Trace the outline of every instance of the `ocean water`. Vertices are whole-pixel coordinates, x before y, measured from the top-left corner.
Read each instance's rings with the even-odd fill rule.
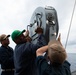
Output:
[[[68,53],[67,55],[68,55],[67,59],[71,65],[70,69],[71,68],[71,72],[76,71],[76,53]],[[1,73],[1,67],[0,67],[0,73]],[[0,74],[0,75],[2,75]],[[1,65],[0,65],[1,66]]]
[[[72,72],[76,71],[76,53],[68,53],[68,58],[66,59],[70,62],[71,66],[71,72]]]

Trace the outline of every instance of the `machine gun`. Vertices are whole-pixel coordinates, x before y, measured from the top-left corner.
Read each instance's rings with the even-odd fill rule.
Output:
[[[53,7],[49,6],[48,6],[44,8],[42,7],[40,7],[36,8],[32,16],[30,21],[30,25],[27,26],[27,28],[29,31],[30,34],[29,34],[32,39],[32,42],[35,43],[36,43],[38,36],[35,32],[34,32],[37,27],[39,27],[43,28],[43,33],[48,44],[49,40],[57,39],[56,38],[58,34],[59,27],[58,22],[57,13],[56,11]],[[29,27],[30,28],[28,28],[28,27]]]

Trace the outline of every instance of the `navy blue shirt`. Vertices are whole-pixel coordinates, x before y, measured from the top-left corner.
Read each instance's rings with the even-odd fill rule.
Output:
[[[70,67],[70,63],[67,61],[66,61],[62,64],[56,64],[58,63],[54,64],[52,64],[50,63],[49,65],[46,59],[42,56],[38,56],[36,59],[36,63],[39,70],[39,75],[71,75]]]
[[[1,68],[4,69],[14,69],[14,55],[13,57],[14,53],[12,48],[8,46],[8,48],[3,46],[1,46],[0,49],[0,60]]]
[[[39,35],[38,39],[37,44],[33,44],[29,42],[24,43],[22,44],[16,45],[15,50],[14,56],[15,66],[15,75],[38,75],[38,73],[37,68],[35,64],[36,54],[36,50],[40,47],[46,44],[45,40],[43,35]]]

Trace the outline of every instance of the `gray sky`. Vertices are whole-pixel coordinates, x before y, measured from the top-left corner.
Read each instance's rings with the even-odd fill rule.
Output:
[[[26,27],[29,23],[30,25],[30,20],[33,13],[36,8],[39,7],[51,6],[55,8],[56,9],[59,23],[59,33],[61,33],[61,40],[64,47],[65,47],[66,40],[69,27],[71,18],[74,5],[75,1],[76,0],[0,0],[0,34],[4,33],[7,34],[11,34],[12,31],[16,29],[22,30],[27,28]],[[76,18],[75,20],[76,16],[76,8],[74,14],[74,15],[71,28],[69,37],[66,49],[67,52],[72,53],[76,53],[76,32],[75,34],[76,30],[76,20],[75,22]],[[11,42],[10,40],[10,46],[14,48],[15,44],[11,39],[10,37]]]

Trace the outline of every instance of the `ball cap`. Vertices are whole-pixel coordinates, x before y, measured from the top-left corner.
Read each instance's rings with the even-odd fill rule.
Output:
[[[18,37],[26,31],[24,30],[20,31],[18,30],[14,30],[11,35],[11,37],[13,41]]]
[[[1,36],[0,34],[0,42],[9,37],[11,36],[9,35],[2,34]]]

